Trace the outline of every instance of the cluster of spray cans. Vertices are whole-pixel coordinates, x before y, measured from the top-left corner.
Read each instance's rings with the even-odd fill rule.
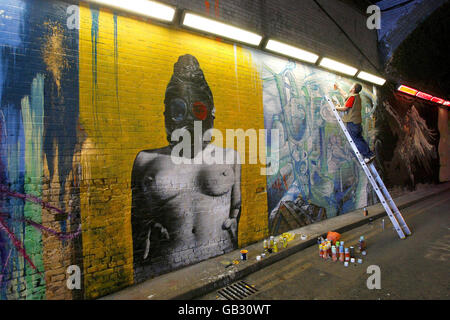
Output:
[[[280,236],[277,240],[274,236],[270,236],[269,240],[264,240],[263,245],[264,252],[270,253],[274,252],[278,252],[279,249],[287,247],[287,243],[288,241],[287,237]]]
[[[367,250],[366,242],[363,235],[361,236],[358,242],[357,249],[355,253],[355,246],[345,247],[345,241],[336,241],[335,243],[328,239],[318,238],[319,252],[319,256],[325,260],[330,259],[334,262],[338,261],[343,262],[346,267],[351,263],[355,263],[356,261],[362,265],[362,258],[356,258],[356,253],[358,253],[364,256],[367,254],[366,248]]]

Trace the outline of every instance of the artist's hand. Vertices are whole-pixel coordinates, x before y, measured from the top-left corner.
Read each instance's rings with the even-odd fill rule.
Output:
[[[339,90],[339,87],[337,83],[334,83],[334,90]]]

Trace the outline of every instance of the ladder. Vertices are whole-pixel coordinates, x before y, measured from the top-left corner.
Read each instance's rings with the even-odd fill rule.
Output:
[[[351,137],[344,123],[338,113],[333,103],[329,97],[324,96],[328,103],[346,137],[350,144],[361,166],[372,186],[391,221],[400,238],[405,239],[406,235],[410,235],[411,233],[404,219],[389,193],[378,173],[373,163],[373,162],[367,165]]]

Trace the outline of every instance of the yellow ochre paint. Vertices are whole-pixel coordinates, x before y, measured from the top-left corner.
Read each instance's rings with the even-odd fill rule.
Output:
[[[86,298],[95,298],[133,284],[132,237],[130,217],[131,207],[131,171],[136,154],[142,150],[167,146],[163,114],[165,89],[173,73],[173,67],[179,56],[186,54],[194,55],[198,60],[213,94],[216,110],[215,127],[225,135],[225,129],[264,129],[262,86],[261,78],[253,64],[250,52],[244,48],[213,40],[187,32],[159,26],[132,18],[114,15],[112,11],[104,9],[98,11],[82,4],[80,11],[79,60],[80,116],[80,136],[84,136],[81,154],[82,171],[81,194],[81,203],[84,281]],[[266,177],[260,174],[261,164],[243,164],[241,181],[242,207],[239,229],[239,247],[267,237],[267,195],[265,191]]]

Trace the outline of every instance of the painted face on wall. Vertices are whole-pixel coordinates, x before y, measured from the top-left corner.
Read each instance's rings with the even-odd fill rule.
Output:
[[[207,96],[193,84],[185,83],[183,86],[172,88],[166,92],[166,98],[167,102],[165,106],[165,124],[167,136],[170,143],[170,137],[174,130],[184,128],[190,132],[192,137],[194,133],[194,125],[195,121],[200,121],[202,124],[202,134],[207,130],[213,128],[214,120],[214,110],[211,106],[211,102]]]
[[[202,71],[196,58],[190,55],[185,55],[180,57],[174,67],[174,73],[167,87],[165,97],[165,111],[164,111],[167,140],[172,144],[171,137],[172,133],[178,129],[185,129],[189,131],[192,138],[194,133],[194,125],[196,121],[201,122],[202,128],[202,135],[208,130],[213,128],[215,113],[214,103],[211,91],[205,79]]]

